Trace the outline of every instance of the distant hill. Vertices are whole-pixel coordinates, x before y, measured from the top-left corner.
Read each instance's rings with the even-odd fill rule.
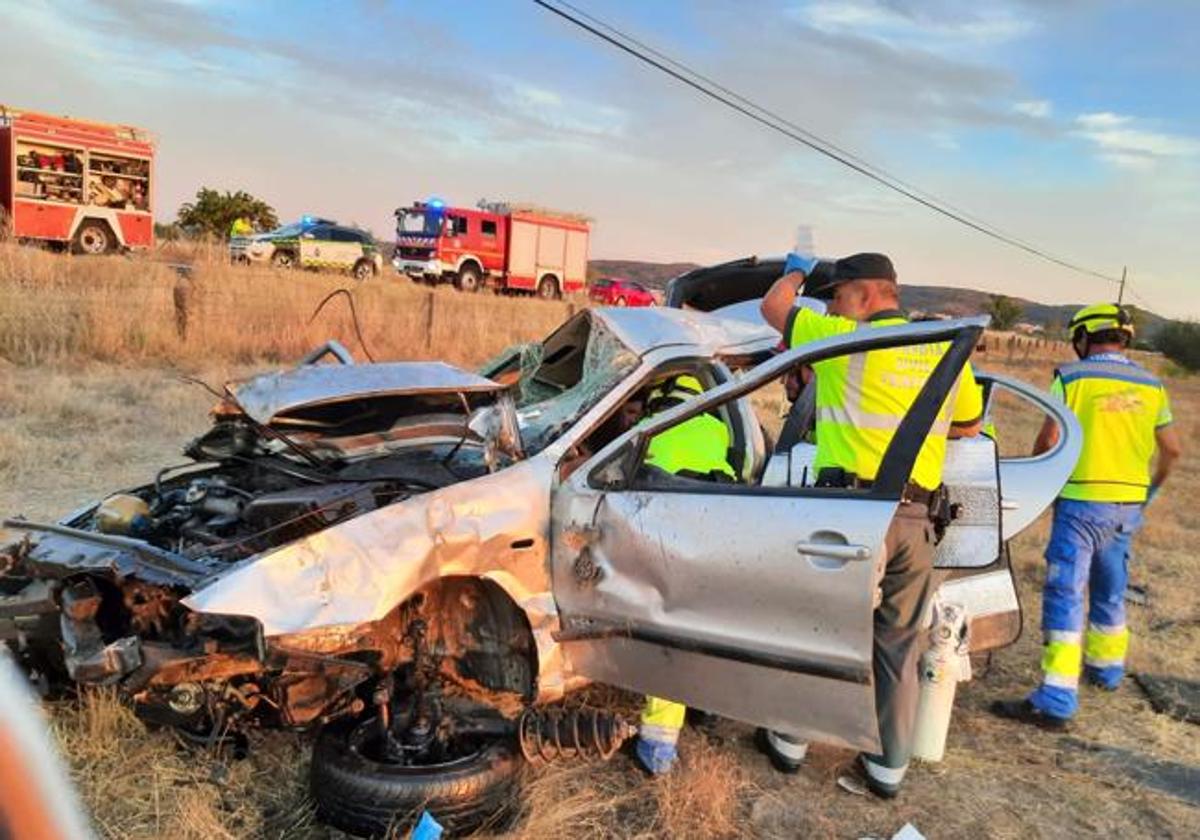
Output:
[[[957,317],[985,312],[992,293],[972,289],[906,285],[901,288],[902,305],[906,310],[932,314],[943,314]],[[670,279],[698,267],[696,263],[655,263],[631,260],[592,260],[589,264],[588,277],[617,276],[640,282],[649,287],[661,290]],[[1059,335],[1072,316],[1083,304],[1050,305],[1010,296],[1024,309],[1020,321],[1040,326],[1052,334]],[[1137,316],[1141,338],[1151,338],[1168,321],[1155,313],[1143,311]]]

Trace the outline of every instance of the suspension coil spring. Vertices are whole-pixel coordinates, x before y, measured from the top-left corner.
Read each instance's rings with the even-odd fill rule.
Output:
[[[598,758],[606,760],[612,757],[626,739],[636,734],[636,729],[614,713],[592,708],[562,709],[558,708],[542,709],[527,708],[521,715],[518,725],[518,737],[522,753],[529,762],[536,765],[567,758]]]

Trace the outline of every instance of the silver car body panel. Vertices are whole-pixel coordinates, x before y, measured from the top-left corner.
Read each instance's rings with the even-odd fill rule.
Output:
[[[763,321],[753,322],[723,318],[713,314],[660,307],[601,307],[592,310],[592,317],[602,322],[613,335],[635,353],[643,355],[653,350],[673,346],[689,347],[691,355],[714,356],[768,349],[778,344],[779,334]]]
[[[980,382],[989,382],[1015,395],[1055,420],[1059,428],[1059,438],[1052,450],[1037,456],[1000,458],[999,468],[1002,491],[1002,539],[1009,540],[1029,526],[1052,504],[1074,469],[1082,451],[1083,431],[1073,412],[1059,398],[1013,378],[996,374],[977,374]]]
[[[559,696],[565,687],[561,655],[553,635],[558,623],[548,572],[551,463],[541,455],[492,474],[436,490],[366,514],[244,562],[192,594],[182,602],[193,611],[252,616],[261,622],[266,637],[283,637],[317,631],[328,633],[381,619],[423,587],[443,577],[464,576],[488,579],[501,586],[529,620],[539,655],[539,697]]]
[[[505,390],[503,385],[478,375],[442,362],[396,362],[365,365],[307,365],[266,374],[230,384],[226,387],[247,415],[259,423],[268,424],[281,415],[306,407],[354,400],[425,393],[491,393]]]

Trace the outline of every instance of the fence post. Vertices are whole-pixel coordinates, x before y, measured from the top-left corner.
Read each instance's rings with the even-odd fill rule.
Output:
[[[189,311],[191,299],[191,269],[187,266],[175,266],[177,277],[173,290],[173,299],[176,331],[180,340],[185,340],[187,335]]]
[[[432,353],[433,341],[433,333],[435,317],[435,290],[429,289],[427,298],[426,315],[425,332],[427,353]]]

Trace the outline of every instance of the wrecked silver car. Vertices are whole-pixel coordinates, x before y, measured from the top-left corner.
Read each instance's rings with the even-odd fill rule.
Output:
[[[870,679],[872,620],[885,533],[923,438],[984,327],[980,318],[875,329],[774,354],[779,335],[751,318],[665,308],[582,311],[539,344],[514,348],[477,374],[439,363],[306,364],[226,386],[209,431],[186,447],[187,465],[162,469],[151,484],[124,491],[52,524],[8,518],[0,553],[0,634],[37,681],[117,685],[143,717],[211,743],[259,724],[321,729],[312,762],[313,793],[323,817],[352,832],[376,833],[416,807],[428,806],[453,827],[471,827],[505,810],[521,758],[611,754],[633,730],[610,710],[556,704],[592,680],[677,699],[699,708],[816,740],[875,751],[879,744]],[[898,432],[875,486],[861,490],[813,487],[807,469],[812,447],[803,441],[768,442],[751,399],[798,365],[876,348],[945,341],[948,351]],[[944,591],[972,611],[975,644],[984,649],[1012,642],[1020,626],[1016,595],[1001,545],[1049,505],[1078,454],[1078,426],[1059,403],[1025,385],[980,375],[986,389],[1008,388],[1058,421],[1063,431],[1056,449],[1036,458],[1002,459],[989,439],[953,442],[945,476],[958,513],[939,549],[939,565],[951,570]],[[713,413],[729,426],[737,483],[719,484],[669,475],[643,463],[649,439],[701,412]],[[657,381],[683,372],[701,379],[707,392],[631,428],[614,420]]]

